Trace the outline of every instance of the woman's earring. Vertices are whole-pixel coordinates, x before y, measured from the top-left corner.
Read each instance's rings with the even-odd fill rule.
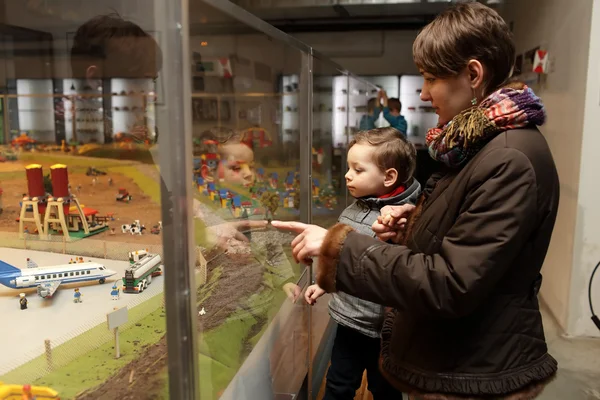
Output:
[[[471,101],[472,106],[478,105],[477,104],[477,98],[475,97],[473,97]]]

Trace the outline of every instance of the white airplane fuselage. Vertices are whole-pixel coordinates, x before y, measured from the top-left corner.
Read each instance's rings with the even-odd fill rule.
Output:
[[[63,284],[94,281],[96,280],[103,284],[107,277],[114,276],[116,272],[106,268],[102,264],[91,262],[85,262],[81,263],[76,263],[52,266],[21,269],[19,276],[14,276],[7,282],[0,282],[13,289],[35,287],[45,283],[57,281]]]

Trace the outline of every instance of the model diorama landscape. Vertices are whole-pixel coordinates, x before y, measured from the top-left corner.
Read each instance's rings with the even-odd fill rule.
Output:
[[[149,162],[158,148],[149,144],[128,145],[108,144],[99,152],[97,146],[87,146],[103,157],[90,157],[85,146],[39,146],[29,142],[22,146],[5,146],[0,152],[5,155],[0,163],[0,236],[3,244],[0,259],[0,309],[14,328],[1,332],[0,394],[35,389],[38,399],[49,398],[57,393],[63,399],[117,399],[168,398],[168,384],[165,314],[162,275],[169,273],[162,260],[162,223],[160,201],[160,173],[157,166]],[[226,236],[221,240],[222,227],[233,221],[279,219],[297,219],[299,206],[299,174],[297,169],[274,165],[256,168],[252,185],[230,184],[214,173],[220,161],[217,152],[196,155],[194,163],[194,213],[196,246],[197,295],[200,375],[202,398],[217,398],[222,394],[286,300],[302,289],[295,285],[304,269],[294,263],[289,246],[292,237],[268,227],[243,231],[246,241]],[[313,181],[312,195],[316,210],[333,221],[344,201],[324,177],[316,175]],[[106,315],[118,307],[127,307],[128,321],[119,328],[121,358],[114,359],[114,334],[106,328]],[[293,356],[294,347],[282,337],[294,337],[293,341],[307,341],[306,323],[295,322],[293,335],[282,335],[280,352]],[[299,300],[295,307],[304,307]]]

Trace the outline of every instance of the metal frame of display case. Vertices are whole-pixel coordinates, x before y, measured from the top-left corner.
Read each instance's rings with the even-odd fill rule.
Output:
[[[186,11],[189,5],[189,0],[180,0],[176,2],[166,2],[167,19],[172,24],[164,35],[167,39],[163,74],[165,81],[165,101],[174,109],[182,110],[183,114],[170,120],[171,133],[167,142],[164,135],[159,137],[160,152],[162,210],[163,218],[163,240],[165,260],[165,280],[169,377],[169,387],[170,399],[199,399],[199,369],[196,339],[195,285],[192,265],[193,255],[192,195],[190,186],[192,166],[191,110],[189,99],[193,97],[205,97],[191,94],[191,74],[189,66],[189,26]],[[301,52],[299,95],[300,139],[300,164],[301,184],[300,221],[312,222],[312,198],[311,194],[312,178],[312,142],[313,60],[328,64],[349,77],[350,73],[314,50],[309,46],[288,35],[229,1],[221,0],[202,0],[207,4],[252,28]],[[323,341],[318,347],[319,353],[314,358],[311,326],[311,312],[309,307],[308,314],[308,359],[306,385],[307,398],[313,398],[323,376],[327,361]],[[313,279],[312,268],[306,268],[301,279],[310,283]]]
[[[200,398],[197,344],[196,297],[194,269],[188,266],[194,265],[194,232],[191,211],[193,207],[191,188],[193,160],[191,152],[192,144],[191,131],[191,108],[189,102],[191,98],[191,81],[189,63],[189,41],[188,0],[164,2],[167,23],[164,34],[165,39],[163,73],[165,92],[165,104],[175,110],[181,110],[169,121],[172,134],[159,136],[159,154],[161,173],[161,199],[163,234],[165,277],[165,296],[169,381],[169,393],[171,399],[196,399]]]

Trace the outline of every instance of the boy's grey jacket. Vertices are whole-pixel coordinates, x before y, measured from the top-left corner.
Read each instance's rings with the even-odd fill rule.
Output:
[[[356,330],[370,337],[379,337],[383,321],[383,306],[338,291],[333,293],[329,305],[329,311],[331,316],[337,323]],[[420,193],[420,184],[414,178],[412,184],[403,192],[396,196],[388,198],[366,198],[358,199],[343,211],[338,220],[339,222],[350,226],[360,233],[374,237],[375,235],[371,228],[380,213],[381,208],[387,205],[415,204]]]

